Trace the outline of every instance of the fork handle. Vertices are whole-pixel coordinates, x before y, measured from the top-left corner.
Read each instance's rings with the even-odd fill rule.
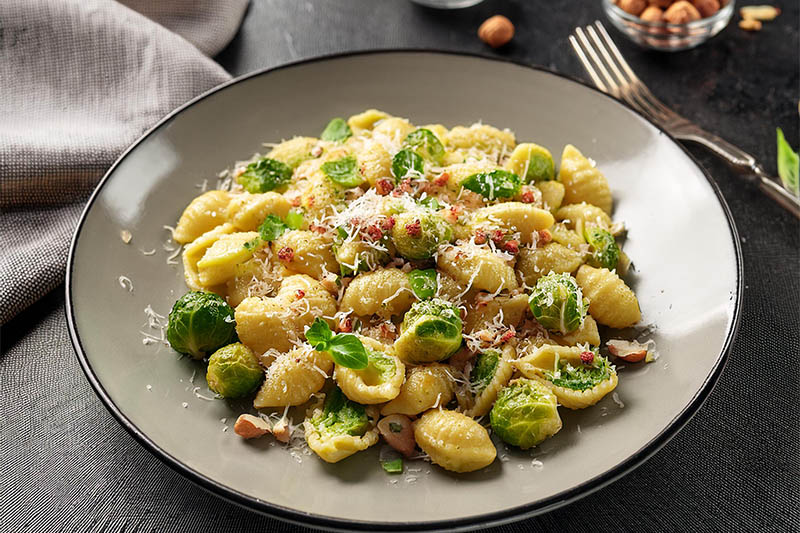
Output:
[[[673,135],[679,139],[692,141],[700,144],[708,148],[732,165],[745,172],[748,180],[758,186],[761,191],[795,216],[800,220],[800,200],[783,187],[779,180],[771,176],[761,167],[753,156],[721,138],[692,124],[680,127],[673,131]]]

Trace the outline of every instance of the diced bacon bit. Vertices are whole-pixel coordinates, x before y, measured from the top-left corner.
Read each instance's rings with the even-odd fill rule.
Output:
[[[646,358],[647,354],[647,347],[635,341],[628,341],[616,339],[612,339],[607,342],[608,349],[611,354],[627,362],[634,363],[640,362]]]
[[[434,185],[439,186],[445,186],[449,180],[450,176],[448,172],[443,172],[443,173],[436,177],[433,181]]]
[[[521,193],[521,198],[523,203],[534,203],[536,199],[534,193],[531,189],[527,188],[523,188],[522,195]]]
[[[353,321],[351,317],[345,317],[340,320],[338,327],[338,331],[344,333],[348,333],[352,332],[353,328]]]
[[[317,145],[312,148],[310,152],[312,156],[316,158],[323,154],[323,149],[321,146]]]
[[[322,225],[314,223],[313,223],[309,225],[309,230],[316,233],[320,234],[324,234],[328,231],[326,227]]]
[[[242,438],[248,439],[260,437],[270,432],[270,427],[267,421],[259,417],[248,414],[242,414],[237,419],[234,425],[234,432]]]
[[[379,328],[381,336],[386,339],[390,340],[394,340],[396,337],[396,332],[392,331],[384,322],[384,324],[380,324]]]
[[[296,298],[299,300],[305,297],[305,293],[306,294],[304,290],[298,289],[296,292]]]
[[[486,232],[482,229],[477,229],[475,232],[475,237],[474,242],[479,245],[485,244],[488,240]]]
[[[462,209],[461,206],[454,206],[456,205],[441,209],[440,214],[448,223],[453,224],[457,223],[459,215]]]
[[[409,236],[414,237],[418,237],[421,233],[421,221],[418,219],[413,222],[406,225],[406,231]]]
[[[376,181],[376,191],[379,195],[384,196],[389,194],[395,187],[393,181],[387,178],[382,178]]]
[[[299,196],[294,196],[290,198],[289,199],[289,203],[294,207],[299,207],[301,204],[301,197]]]
[[[553,235],[548,229],[539,230],[539,240],[535,243],[544,245],[548,243],[553,240]]]
[[[412,182],[410,178],[405,178],[407,179],[402,180],[400,184],[399,185],[399,189],[403,191],[403,192],[410,193],[412,190]]]
[[[290,262],[294,259],[294,250],[290,247],[284,247],[279,250],[277,254],[279,259],[283,261]]]
[[[366,233],[370,240],[374,241],[378,241],[383,237],[383,233],[378,226],[373,224],[366,229]]]
[[[498,229],[493,231],[492,234],[491,238],[494,243],[499,247],[503,245],[503,243],[505,235],[503,231]]]
[[[315,197],[312,195],[307,198],[307,202],[309,207],[311,207],[314,205],[315,201]]]
[[[594,353],[590,351],[585,351],[581,352],[580,357],[581,361],[585,364],[590,364],[593,362],[594,358]]]
[[[519,242],[516,240],[509,240],[503,245],[503,249],[508,252],[512,254],[517,254],[519,251]]]
[[[501,335],[497,341],[498,344],[502,344],[507,342],[513,338],[515,337],[516,333],[514,326],[510,326],[508,330],[504,333]]]
[[[395,225],[396,221],[394,217],[393,216],[389,216],[381,221],[381,228],[385,231],[391,231],[392,229]]]
[[[378,422],[377,427],[380,433],[384,438],[388,445],[408,458],[414,453],[416,445],[412,427],[411,421],[407,416],[400,414],[393,414],[383,418]]]
[[[273,434],[277,440],[283,443],[288,443],[290,439],[290,430],[289,425],[285,419],[282,419],[275,423],[272,429]]]

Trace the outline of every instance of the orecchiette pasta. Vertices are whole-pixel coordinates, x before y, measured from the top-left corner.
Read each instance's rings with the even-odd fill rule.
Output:
[[[165,336],[174,348],[197,359],[210,358],[206,375],[211,389],[224,398],[252,397],[254,407],[282,417],[272,432],[281,442],[292,440],[292,405],[305,410],[304,435],[309,448],[326,462],[337,462],[377,443],[380,438],[408,459],[418,446],[435,464],[454,472],[470,472],[490,465],[498,454],[487,429],[507,444],[526,450],[557,433],[564,425],[558,410],[587,408],[614,390],[619,380],[612,362],[601,354],[600,324],[614,328],[632,327],[642,318],[637,297],[623,279],[632,261],[621,248],[626,235],[624,223],[613,220],[610,183],[590,159],[568,144],[557,163],[548,148],[531,142],[517,143],[514,133],[484,124],[448,128],[440,123],[417,127],[406,119],[373,109],[346,118],[333,118],[317,137],[299,136],[274,144],[266,156],[235,166],[229,190],[204,192],[187,205],[172,235],[183,247],[184,280],[191,290],[173,306]],[[256,436],[240,428],[243,438]]]
[[[486,429],[468,416],[454,411],[435,409],[431,409],[414,423],[414,436],[421,449],[430,456],[432,462],[454,472],[470,472],[487,466],[493,462],[497,453]]]

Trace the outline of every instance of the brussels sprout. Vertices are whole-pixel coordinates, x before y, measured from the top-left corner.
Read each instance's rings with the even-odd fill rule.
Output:
[[[348,188],[357,187],[365,181],[358,171],[358,166],[356,158],[352,156],[346,156],[337,160],[325,162],[321,166],[322,171],[328,178],[332,182],[342,187]]]
[[[477,394],[484,390],[489,384],[495,376],[500,360],[500,353],[495,350],[489,350],[479,354],[476,359],[474,366],[470,373],[470,383]]]
[[[180,353],[190,355],[197,359],[202,359],[208,354],[236,339],[234,311],[220,296],[209,292],[193,291],[186,294],[175,303],[169,315],[166,337],[172,348]]]
[[[277,189],[282,187],[290,182],[292,178],[292,169],[286,164],[274,159],[264,157],[248,165],[243,173],[237,177],[237,182],[242,185],[245,190],[251,193],[263,193]]]
[[[438,275],[436,269],[431,268],[423,270],[416,269],[408,272],[408,276],[412,291],[417,298],[421,300],[431,298],[436,295],[438,288]]]
[[[547,329],[565,335],[577,329],[582,325],[588,309],[588,303],[583,299],[582,292],[575,279],[567,273],[551,273],[539,279],[529,298],[529,305],[536,320]]]
[[[395,217],[395,224],[392,229],[391,236],[398,253],[405,258],[416,260],[428,259],[436,252],[440,244],[449,243],[453,238],[453,231],[449,224],[438,214],[430,212],[415,213],[409,212],[400,214]]]
[[[519,194],[521,187],[521,182],[519,176],[515,173],[504,170],[494,170],[490,172],[482,172],[470,175],[465,180],[460,183],[462,187],[480,194],[489,200],[494,200],[497,198],[511,198]]]
[[[597,226],[593,226],[588,228],[584,231],[586,242],[592,247],[592,254],[588,264],[597,268],[604,268],[611,270],[616,269],[620,256],[620,250],[612,234],[607,230]]]
[[[431,130],[422,128],[413,131],[407,135],[404,141],[404,146],[412,149],[423,158],[433,161],[437,164],[441,164],[445,151],[444,147],[441,142]]]
[[[415,176],[422,175],[424,171],[424,162],[422,157],[411,149],[402,149],[393,157],[391,169],[393,175],[398,181],[410,176]]]
[[[402,360],[411,363],[440,361],[446,359],[460,348],[462,341],[462,323],[459,309],[446,301],[436,298],[415,302],[405,315],[401,327],[401,334],[394,343],[395,352]]]
[[[591,351],[586,351],[582,353],[581,361],[574,366],[572,362],[561,359],[557,359],[555,363],[555,369],[544,373],[545,378],[556,386],[579,391],[588,390],[605,381],[611,377],[612,369],[608,359],[599,355],[596,348]],[[592,356],[586,358],[584,354]]]
[[[506,166],[510,170],[518,174],[525,183],[553,180],[555,177],[555,165],[551,153],[544,147],[531,143],[524,143],[517,146],[512,153]]]
[[[504,442],[525,449],[531,448],[561,430],[562,424],[557,408],[557,400],[554,394],[542,383],[527,379],[516,379],[499,392],[497,399],[490,413],[490,419],[493,432],[499,436]]]
[[[206,377],[210,389],[225,398],[241,398],[251,393],[260,385],[264,378],[264,373],[255,354],[247,347],[240,343],[234,343],[223,347],[214,352],[209,359]]]
[[[348,399],[338,387],[334,387],[327,393],[322,411],[318,412],[309,422],[321,433],[333,436],[340,435],[362,436],[370,429],[370,422],[365,407]]]

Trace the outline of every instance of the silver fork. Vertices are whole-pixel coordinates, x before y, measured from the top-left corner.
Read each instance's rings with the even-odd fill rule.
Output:
[[[744,173],[748,180],[754,182],[762,192],[777,202],[796,217],[800,219],[800,200],[790,192],[775,178],[768,175],[754,157],[723,139],[703,129],[667,107],[653,95],[632,70],[600,21],[583,29],[579,27],[568,37],[575,52],[597,88],[625,102],[651,119],[676,138],[695,142],[705,146]]]

